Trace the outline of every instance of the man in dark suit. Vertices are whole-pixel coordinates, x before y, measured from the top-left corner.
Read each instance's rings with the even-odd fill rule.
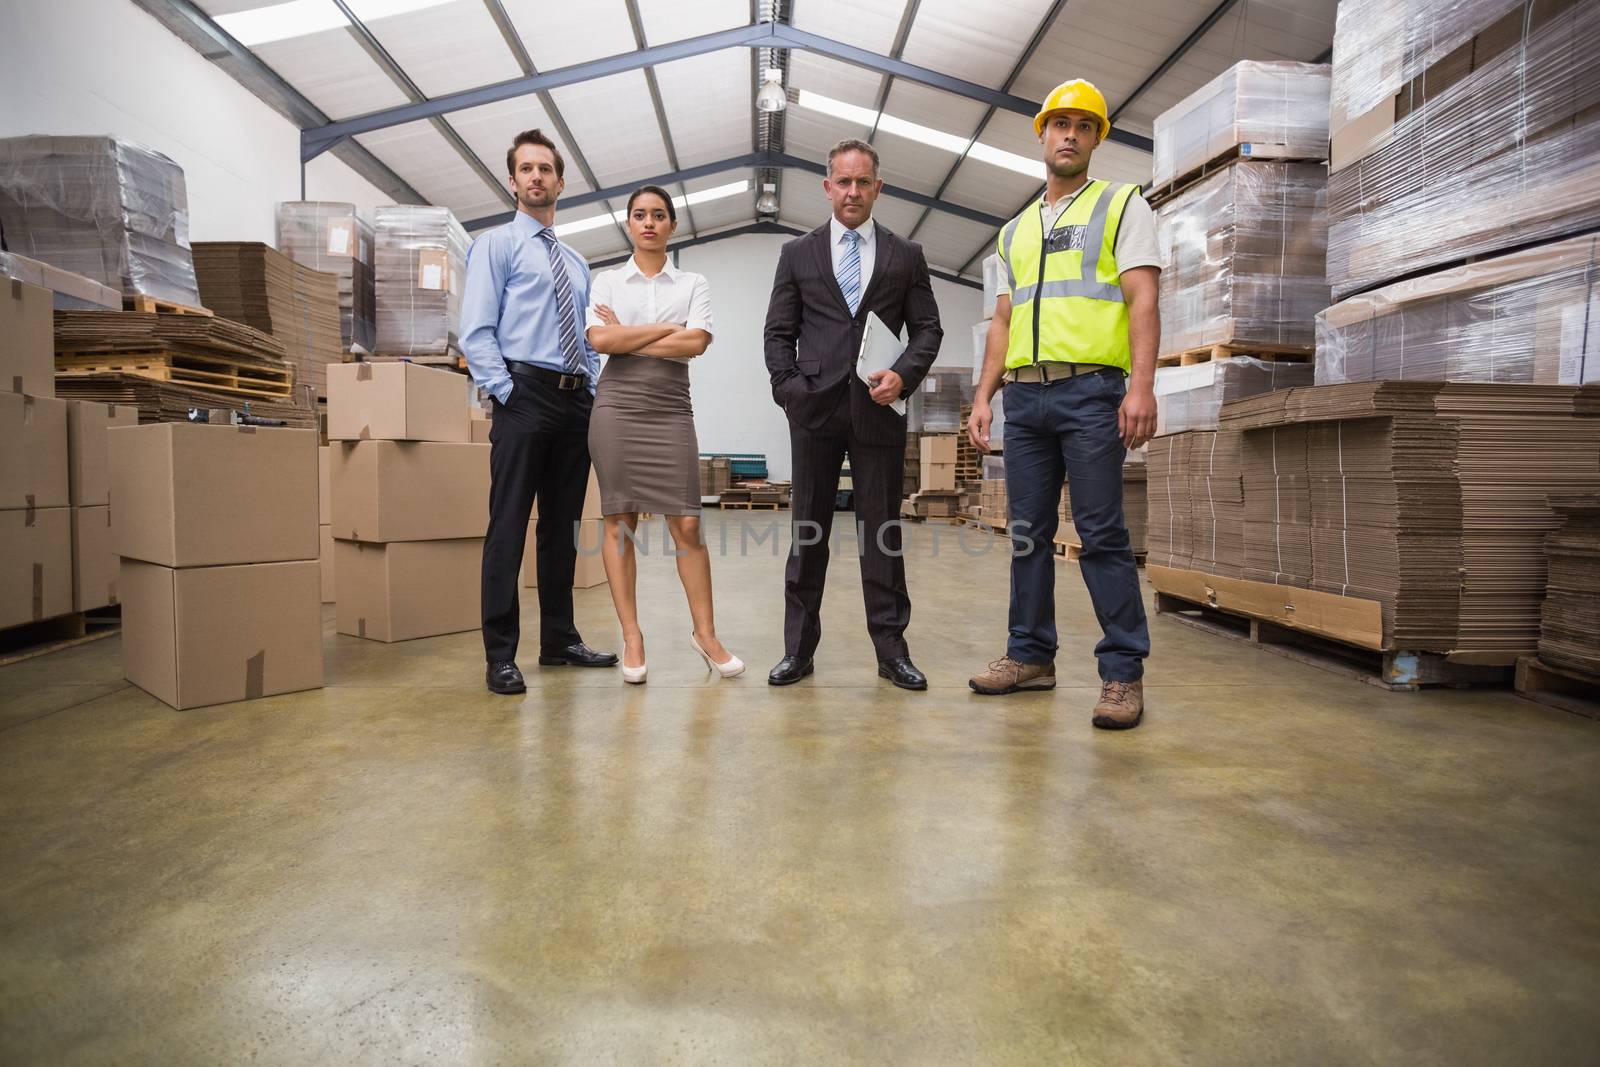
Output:
[[[903,635],[910,618],[899,523],[906,435],[906,420],[890,406],[918,388],[938,354],[943,333],[922,248],[873,223],[870,212],[882,188],[876,151],[866,142],[841,140],[830,152],[824,187],[834,210],[829,223],[783,246],[765,325],[765,354],[774,398],[787,414],[791,429],[794,539],[785,574],[785,655],[769,674],[770,685],[790,685],[813,672],[836,493],[843,459],[850,458],[868,628],[879,663],[879,675],[906,689],[926,690],[927,680],[911,661]],[[874,313],[896,334],[909,327],[909,345],[891,370],[873,373],[870,388],[854,370],[867,314]]]

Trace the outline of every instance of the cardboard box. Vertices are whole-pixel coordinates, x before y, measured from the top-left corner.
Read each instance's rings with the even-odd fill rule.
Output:
[[[72,611],[81,612],[118,603],[117,582],[120,562],[113,548],[109,506],[71,507],[72,593]]]
[[[331,445],[320,445],[318,456],[319,516],[320,526],[332,523],[331,460]]]
[[[13,278],[0,281],[0,392],[20,393],[51,398],[55,397],[54,376],[53,297],[51,291]]]
[[[472,443],[485,444],[490,444],[490,431],[492,423],[487,420],[474,418],[470,420],[470,438]]]
[[[483,537],[375,544],[340,539],[334,543],[334,562],[339,587],[336,612],[338,633],[385,642],[393,642],[478,629],[481,624],[481,576]]]
[[[321,602],[325,604],[336,602],[334,578],[334,541],[331,525],[319,525],[319,535],[320,545],[319,556],[321,591]]]
[[[93,310],[97,309],[121,311],[123,307],[122,292],[112,289],[83,275],[64,270],[47,263],[11,252],[0,252],[0,277],[16,280],[51,291],[53,308],[68,310]]]
[[[322,632],[318,596],[318,566],[315,560],[175,569],[124,557],[118,587],[122,600],[122,643],[124,675],[130,681],[178,710],[316,688],[323,684]]]
[[[377,543],[483,537],[488,524],[490,446],[466,443],[410,442],[376,440],[336,444],[330,453],[330,477],[332,488],[332,523],[335,538]]]
[[[70,508],[59,508],[0,510],[0,628],[21,624],[72,612],[72,541]]]
[[[0,391],[0,509],[66,507],[70,503],[67,419],[67,402],[49,397],[40,397]]]
[[[919,485],[922,491],[956,491],[955,467],[954,463],[929,463],[924,460],[919,469]]]
[[[605,533],[603,520],[584,518],[578,532],[578,552],[574,570],[573,588],[590,588],[608,582],[600,551]],[[524,587],[537,588],[536,541],[535,523],[530,521],[525,542],[522,573]],[[665,555],[656,548],[660,526],[657,522],[650,531],[652,554]],[[645,532],[641,523],[641,544]]]
[[[957,440],[955,435],[928,435],[920,439],[920,456],[922,464],[943,464],[954,465],[957,460]]]
[[[68,451],[70,502],[74,507],[100,506],[109,503],[109,474],[108,431],[111,426],[138,426],[138,408],[128,405],[114,405],[95,402],[68,400],[67,413]]]
[[[111,497],[115,551],[122,556],[170,567],[186,567],[317,559],[316,431],[310,430],[181,423],[109,428]]]
[[[467,379],[456,373],[411,363],[358,363],[330,365],[327,370],[329,440],[361,440],[374,439],[470,443]]]

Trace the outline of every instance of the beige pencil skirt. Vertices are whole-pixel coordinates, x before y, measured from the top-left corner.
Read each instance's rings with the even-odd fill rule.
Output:
[[[609,357],[598,383],[589,428],[589,448],[597,476],[604,515],[643,512],[666,515],[700,515],[699,451],[689,390],[689,370],[685,361],[620,354]]]

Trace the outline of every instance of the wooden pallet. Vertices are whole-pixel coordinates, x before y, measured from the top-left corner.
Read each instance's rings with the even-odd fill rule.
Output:
[[[1511,679],[1508,667],[1487,664],[1472,654],[1382,649],[1381,606],[1375,601],[1147,565],[1147,576],[1156,590],[1156,614],[1192,628],[1259,647],[1264,651],[1352,678],[1389,691],[1414,691],[1427,686],[1505,685]]]
[[[56,356],[57,376],[75,376],[109,373],[126,374],[234,395],[281,400],[291,399],[293,394],[293,368],[287,365],[237,359],[223,354],[200,354],[164,349],[144,352],[88,353],[63,353]]]
[[[1516,662],[1514,687],[1517,694],[1529,700],[1594,719],[1600,719],[1600,677],[1546,664],[1534,656],[1522,656]]]
[[[1214,156],[1198,167],[1192,168],[1168,181],[1145,192],[1146,200],[1154,207],[1185,192],[1205,178],[1241,159],[1283,162],[1325,162],[1328,158],[1328,142],[1324,141],[1317,144],[1286,144],[1255,142],[1234,145]]]
[[[1076,562],[1081,558],[1083,547],[1080,541],[1054,541],[1055,550],[1057,555],[1066,559],[1070,562]],[[1147,559],[1147,553],[1133,553],[1137,565],[1143,568]]]
[[[0,630],[0,667],[23,661],[108,637],[120,631],[120,605],[88,612],[78,612]]]
[[[1253,358],[1266,362],[1306,362],[1314,356],[1314,346],[1285,346],[1277,348],[1227,343],[1199,346],[1158,356],[1157,367],[1187,366],[1242,356]]]
[[[154,298],[141,294],[123,296],[123,310],[145,313],[162,313],[192,315],[206,317],[214,317],[214,312],[208,309]]]

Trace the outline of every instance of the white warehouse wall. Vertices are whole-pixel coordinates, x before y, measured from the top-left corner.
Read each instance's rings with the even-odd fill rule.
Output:
[[[276,203],[300,197],[299,130],[129,0],[2,0],[0,14],[0,135],[113,135],[161,151],[185,169],[192,240],[252,240],[273,243]],[[366,212],[391,199],[333,156],[324,154],[307,167],[307,197],[354,202]]]
[[[691,364],[691,393],[700,448],[705,452],[765,452],[771,477],[786,480],[792,475],[787,419],[771,397],[762,350],[764,321],[780,247],[792,238],[776,235],[745,235],[683,249],[677,256],[681,268],[705,275],[711,290],[715,328],[713,345]],[[980,290],[933,279],[945,339],[936,365],[972,367],[972,326],[982,319]]]

